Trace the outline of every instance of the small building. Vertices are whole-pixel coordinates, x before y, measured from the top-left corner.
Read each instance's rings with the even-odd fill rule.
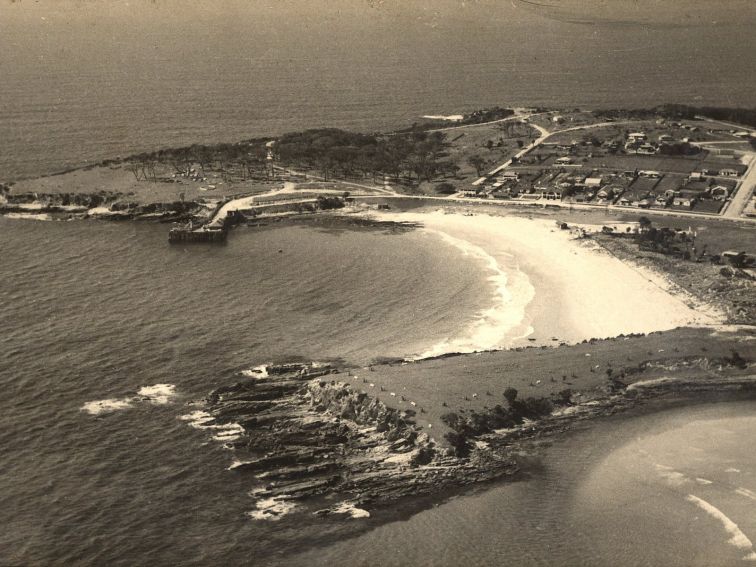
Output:
[[[628,138],[630,141],[637,142],[644,141],[647,139],[647,135],[645,133],[641,132],[634,132],[636,133],[632,133],[628,134]]]
[[[698,192],[689,191],[683,190],[678,193],[673,199],[673,205],[679,207],[688,208],[692,208],[698,200]]]
[[[752,134],[750,133],[752,132],[744,131],[738,131],[733,133],[733,136],[741,138],[750,138]]]
[[[618,202],[619,205],[622,206],[630,206],[632,205],[632,201],[630,199],[622,197]]]
[[[515,180],[515,181],[519,180],[519,174],[515,171],[511,170],[507,170],[500,174],[499,174],[498,178],[502,180]]]
[[[599,199],[608,200],[606,199],[611,199],[614,197],[615,193],[615,189],[611,187],[606,187],[598,191],[597,196]]]
[[[712,199],[720,201],[725,201],[729,197],[730,191],[728,188],[722,185],[718,185],[713,187],[709,191],[710,196],[711,194]]]
[[[572,158],[565,156],[556,159],[555,162],[556,165],[568,165],[572,164]]]
[[[585,179],[584,184],[586,188],[597,188],[601,186],[602,182],[603,181],[601,177],[594,177],[590,178],[590,177]]]
[[[644,143],[639,146],[636,150],[638,154],[651,155],[655,154],[657,152],[657,148],[652,144]]]
[[[702,181],[706,179],[706,178],[702,172],[691,172],[688,179],[691,181]]]
[[[668,134],[662,134],[658,138],[660,142],[670,142],[674,141],[674,137]]]
[[[649,170],[638,171],[638,175],[642,177],[650,178],[655,179],[661,178],[661,173],[657,171]]]
[[[669,196],[666,193],[663,195],[656,196],[655,203],[658,206],[664,207],[668,205],[670,201],[670,199],[674,198]]]
[[[733,169],[726,168],[719,171],[720,176],[731,177],[738,177],[739,174],[737,170]]]

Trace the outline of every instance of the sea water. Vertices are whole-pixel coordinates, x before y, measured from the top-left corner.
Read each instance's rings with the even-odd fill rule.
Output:
[[[615,3],[569,0],[541,3],[499,0],[416,2],[334,0],[330,2],[265,2],[233,0],[224,3],[135,0],[114,5],[66,0],[0,3],[0,142],[0,182],[163,147],[267,136],[304,128],[334,126],[366,132],[407,126],[426,114],[457,114],[493,105],[607,108],[650,106],[669,102],[752,107],[756,76],[751,32],[756,16],[752,1]]]
[[[251,483],[229,469],[233,457],[222,447],[232,431],[207,432],[192,428],[190,416],[202,408],[191,404],[215,388],[249,378],[237,373],[266,363],[302,360],[334,361],[347,365],[367,365],[378,356],[413,356],[467,327],[496,295],[482,261],[418,230],[393,234],[378,230],[319,229],[294,224],[263,228],[237,227],[225,245],[169,246],[166,225],[143,222],[44,222],[0,218],[1,247],[0,292],[0,444],[3,448],[0,479],[0,564],[181,562],[235,560],[295,549],[302,536],[249,519]]]

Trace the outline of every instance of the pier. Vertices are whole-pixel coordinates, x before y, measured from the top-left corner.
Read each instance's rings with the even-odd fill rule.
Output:
[[[227,237],[227,231],[226,227],[218,228],[208,228],[204,226],[198,228],[194,228],[191,223],[186,226],[172,228],[169,232],[169,243],[183,243],[206,242],[214,243],[219,242],[225,242]]]

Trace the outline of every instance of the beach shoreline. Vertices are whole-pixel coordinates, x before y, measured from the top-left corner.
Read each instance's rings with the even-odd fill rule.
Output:
[[[517,278],[524,280],[517,288],[508,290],[511,296],[502,298],[498,290],[494,295],[494,308],[504,312],[517,309],[517,320],[502,316],[492,317],[492,324],[476,343],[462,336],[450,341],[446,352],[469,352],[534,345],[573,344],[587,339],[616,337],[621,334],[646,333],[684,326],[704,326],[723,323],[721,313],[695,311],[663,285],[663,276],[621,261],[589,241],[578,240],[546,220],[525,218],[517,215],[497,216],[481,214],[473,216],[436,210],[431,212],[370,212],[369,216],[379,221],[405,221],[421,226],[432,235],[450,239],[467,254],[466,247],[482,257],[489,269],[505,271],[510,280]],[[480,332],[481,320],[472,321],[468,334]],[[429,356],[444,354],[443,349],[436,348]]]

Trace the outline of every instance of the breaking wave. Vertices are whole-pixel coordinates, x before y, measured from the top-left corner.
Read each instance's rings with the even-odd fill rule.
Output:
[[[439,236],[444,242],[457,248],[466,256],[471,256],[481,261],[490,273],[488,280],[495,289],[493,306],[477,315],[475,319],[460,336],[441,341],[415,358],[420,359],[438,356],[453,352],[466,353],[502,347],[518,339],[524,338],[533,333],[533,329],[526,321],[526,308],[535,295],[535,289],[526,274],[519,270],[505,271],[495,258],[479,246],[441,231],[425,228],[427,232]]]

